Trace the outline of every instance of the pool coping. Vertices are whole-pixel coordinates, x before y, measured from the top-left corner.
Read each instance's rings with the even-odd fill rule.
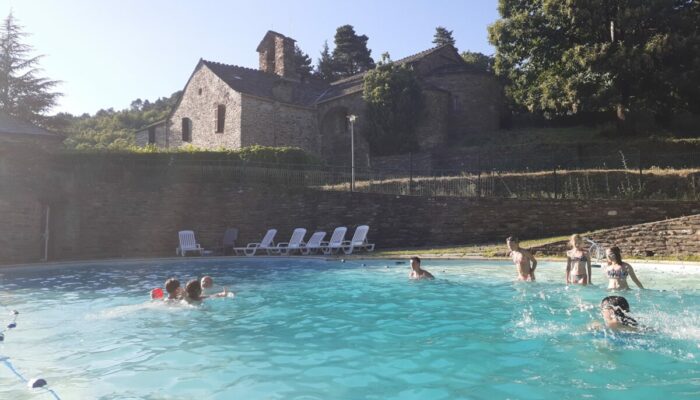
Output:
[[[308,256],[310,255],[290,256],[217,256],[183,257],[116,258],[100,259],[74,260],[39,262],[12,264],[0,264],[0,271],[11,269],[26,268],[47,268],[67,266],[80,266],[100,264],[125,265],[143,263],[170,262],[192,260],[311,260],[320,261],[369,260],[408,260],[408,256],[396,257],[374,257],[368,253],[361,254],[329,256],[324,255]],[[451,261],[462,260],[505,261],[511,262],[509,258],[501,257],[466,256],[448,256],[442,257],[428,254],[424,255],[416,253],[423,260],[447,260]],[[634,264],[665,264],[685,266],[700,268],[700,262],[690,261],[668,260],[629,259],[625,261]],[[538,258],[538,261],[555,262],[564,262],[565,258],[548,257]]]

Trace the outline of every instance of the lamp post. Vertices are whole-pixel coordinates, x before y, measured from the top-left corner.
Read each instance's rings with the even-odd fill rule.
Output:
[[[351,114],[346,117],[350,123],[351,143],[351,185],[350,187],[352,193],[355,189],[355,171],[354,148],[354,123],[357,119],[357,115]]]

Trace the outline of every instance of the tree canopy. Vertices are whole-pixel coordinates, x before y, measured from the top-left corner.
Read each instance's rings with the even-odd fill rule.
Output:
[[[333,59],[329,49],[328,43],[329,42],[325,41],[318,62],[316,70],[316,75],[322,79],[328,81],[333,81]]]
[[[700,2],[691,0],[499,0],[501,18],[489,27],[489,40],[497,49],[494,68],[497,74],[507,79],[506,92],[515,102],[531,111],[537,111],[549,115],[564,115],[587,111],[599,112],[603,111],[614,112],[618,119],[620,132],[631,132],[634,128],[633,117],[644,113],[661,115],[684,110],[699,110],[700,94],[700,22]]]
[[[413,69],[406,65],[397,65],[390,60],[386,53],[382,60],[376,68],[365,75],[364,80],[363,97],[367,104],[368,129],[364,130],[372,155],[382,155],[401,154],[406,152],[418,150],[419,146],[415,133],[415,128],[422,118],[424,111],[424,101],[420,87]]]
[[[22,41],[27,35],[12,14],[11,12],[3,21],[0,27],[0,109],[9,114],[42,125],[46,122],[43,114],[56,105],[57,100],[61,93],[55,92],[54,88],[61,82],[38,76],[40,72],[39,62],[42,56],[31,56],[32,47]]]
[[[357,35],[352,25],[344,25],[337,28],[334,40],[335,47],[332,54],[332,69],[334,78],[341,78],[350,76],[367,71],[375,67],[375,63],[371,56],[371,51],[367,46],[368,37],[365,35]]]
[[[436,45],[436,46],[440,46],[448,44],[454,46],[455,46],[455,41],[453,37],[453,31],[441,26],[438,26],[434,35],[432,43]]]
[[[297,72],[302,80],[306,80],[311,76],[313,71],[312,62],[311,58],[299,48],[299,46],[295,44],[294,51],[294,62]]]
[[[461,55],[465,62],[471,66],[475,71],[484,72],[492,72],[493,70],[494,58],[479,52],[463,51]]]

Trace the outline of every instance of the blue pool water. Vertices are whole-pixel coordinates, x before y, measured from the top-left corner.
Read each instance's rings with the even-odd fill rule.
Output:
[[[63,399],[465,399],[583,398],[688,399],[700,397],[700,271],[692,267],[635,267],[642,282],[652,290],[626,292],[636,319],[656,331],[644,334],[612,337],[588,332],[585,326],[599,319],[598,303],[607,294],[601,270],[594,270],[594,287],[564,287],[564,266],[560,263],[540,263],[537,283],[514,283],[514,268],[507,262],[425,260],[423,266],[438,278],[432,282],[408,281],[408,265],[385,260],[345,262],[298,259],[263,259],[209,260],[188,259],[181,261],[0,270],[0,314],[3,325],[10,320],[9,310],[19,310],[18,328],[8,331],[0,349],[26,377],[42,376]],[[148,300],[148,291],[173,274],[183,281],[205,274],[213,275],[216,283],[232,288],[238,295],[233,299],[210,299],[202,307],[174,306]],[[50,399],[49,393],[29,390],[6,368],[0,364],[0,399]]]

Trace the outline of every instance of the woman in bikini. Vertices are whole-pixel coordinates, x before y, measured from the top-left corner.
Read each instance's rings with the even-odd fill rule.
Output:
[[[631,265],[622,261],[620,249],[617,246],[606,249],[607,265],[605,272],[609,280],[608,290],[625,290],[629,289],[627,279],[628,275],[632,280],[640,289],[644,289],[641,283],[638,279]]]
[[[566,284],[579,284],[584,285],[591,284],[591,263],[589,254],[587,250],[583,249],[583,240],[581,236],[577,234],[573,234],[570,239],[570,246],[573,248],[567,252],[566,279]]]

